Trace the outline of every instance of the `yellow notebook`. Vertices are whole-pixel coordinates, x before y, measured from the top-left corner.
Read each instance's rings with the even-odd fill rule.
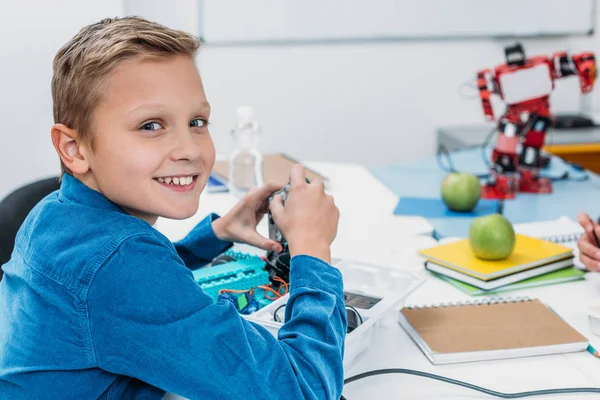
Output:
[[[484,281],[487,281],[554,262],[574,257],[571,249],[562,245],[535,238],[517,234],[515,248],[511,255],[507,259],[496,261],[488,261],[477,258],[471,249],[467,239],[452,243],[433,247],[419,252],[423,257],[432,262]]]

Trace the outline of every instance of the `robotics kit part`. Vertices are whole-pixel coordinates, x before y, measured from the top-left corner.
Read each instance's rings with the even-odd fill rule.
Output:
[[[261,258],[257,256],[231,251],[227,251],[213,261],[211,268],[201,268],[193,271],[193,278],[214,301],[218,301],[219,291],[223,289],[232,290],[249,290],[255,287],[269,284],[269,273],[264,269],[265,265],[265,261]],[[221,258],[229,260],[225,263],[221,263]],[[231,257],[234,261],[230,261]]]
[[[271,280],[276,276],[289,283],[290,262],[291,258],[290,256],[288,244],[286,239],[275,223],[270,210],[268,213],[268,220],[269,238],[278,242],[282,245],[282,251],[278,253],[271,251],[268,252],[266,258],[267,264],[266,268],[269,273]],[[282,189],[269,198],[270,203],[275,195],[280,195],[284,204],[287,200],[290,189],[290,182],[288,182],[283,189]],[[307,183],[311,182],[306,178]]]

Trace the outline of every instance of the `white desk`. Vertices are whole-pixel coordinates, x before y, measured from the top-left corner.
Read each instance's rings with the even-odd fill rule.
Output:
[[[349,258],[418,272],[429,278],[424,284],[407,298],[406,303],[419,304],[473,299],[451,286],[428,275],[422,268],[422,261],[416,254],[416,250],[432,245],[431,226],[421,218],[392,216],[397,197],[379,183],[365,168],[350,164],[308,163],[308,165],[331,179],[330,191],[334,196],[341,213],[338,237],[332,249],[332,257]],[[437,366],[433,366],[404,332],[391,315],[376,328],[373,345],[359,356],[346,373],[346,378],[370,370],[386,368],[405,368],[421,370],[465,381],[494,390],[509,392],[565,387],[600,387],[600,361],[586,352],[562,355]],[[490,399],[491,397],[467,389],[420,377],[396,374],[371,377],[349,384],[343,394],[350,400],[369,399]],[[600,338],[592,334],[587,319],[586,307],[593,303],[600,303],[600,275],[589,273],[584,281],[512,292],[506,296],[523,296],[536,297],[549,304],[568,322],[586,336],[596,348],[600,348]],[[211,211],[225,213],[236,201],[228,194],[202,194],[200,209],[196,216],[185,221],[158,220],[157,228],[173,240],[180,239],[200,220]],[[540,396],[539,399],[576,398],[592,399],[595,395],[572,395],[568,396]],[[261,225],[260,231],[266,234],[266,225]]]
[[[332,253],[334,257],[376,262],[393,262],[394,256],[407,250],[412,251],[425,238],[426,244],[431,243],[424,237],[431,234],[434,228],[426,219],[418,217],[394,217],[393,212],[398,200],[394,193],[372,176],[367,169],[359,165],[334,163],[315,162],[305,164],[309,167],[329,178],[328,192],[333,195],[340,212],[340,220],[337,237],[332,247]],[[237,200],[228,193],[202,193],[199,210],[194,217],[181,221],[159,218],[155,227],[173,241],[181,239],[202,219],[211,212],[223,215],[236,204]],[[268,236],[266,217],[259,227],[259,233]]]

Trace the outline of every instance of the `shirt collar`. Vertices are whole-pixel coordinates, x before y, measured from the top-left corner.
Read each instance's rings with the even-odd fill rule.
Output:
[[[125,213],[127,212],[111,201],[99,192],[90,188],[76,178],[67,173],[63,173],[61,185],[59,192],[59,199],[85,205],[96,208]]]

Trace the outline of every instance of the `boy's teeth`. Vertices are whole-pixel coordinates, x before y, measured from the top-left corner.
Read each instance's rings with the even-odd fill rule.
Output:
[[[162,183],[178,185],[185,186],[191,184],[193,181],[193,177],[189,176],[187,177],[167,177],[163,178],[161,177],[157,178],[158,181]]]

